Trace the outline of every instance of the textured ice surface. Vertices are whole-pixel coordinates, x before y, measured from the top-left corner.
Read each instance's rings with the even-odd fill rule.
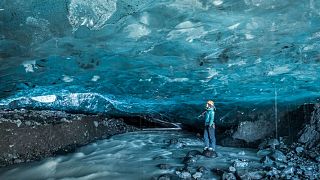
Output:
[[[116,135],[109,139],[90,144],[77,150],[76,152],[64,156],[60,156],[49,158],[39,162],[25,164],[9,167],[8,169],[0,168],[0,178],[8,180],[15,179],[80,179],[84,180],[99,179],[126,179],[139,180],[150,179],[154,176],[158,176],[162,174],[175,172],[176,167],[184,167],[182,160],[190,150],[197,150],[202,151],[203,146],[203,142],[191,134],[186,134],[179,131],[166,132],[163,131],[159,132],[141,132],[129,133],[121,135]],[[246,159],[249,167],[257,167],[259,159],[254,150],[223,147],[218,146],[217,150],[220,156],[214,159],[202,157],[196,162],[194,166],[205,166],[209,170],[213,168],[227,169],[236,159]],[[168,143],[170,139],[177,139],[184,144],[183,148],[170,147]],[[160,170],[157,164],[169,164],[172,168],[165,170]]]
[[[99,108],[92,111],[107,111],[108,98],[113,97],[114,102],[121,102],[114,108],[126,112],[155,112],[171,110],[182,111],[191,118],[197,116],[198,110],[193,111],[194,107],[199,107],[208,99],[215,99],[219,108],[231,110],[237,107],[269,104],[273,103],[276,91],[280,107],[282,103],[295,105],[314,100],[320,96],[320,28],[320,1],[312,0],[302,1],[284,0],[280,2],[272,0],[172,0],[151,1],[103,0],[96,1],[84,0],[60,0],[52,1],[28,0],[5,0],[0,2],[0,96],[3,100],[0,104],[7,104],[7,98],[22,98],[19,104],[28,103],[33,96],[56,95],[57,101],[49,103],[43,103],[45,107],[78,109]],[[88,104],[78,107],[73,94],[86,94],[82,98],[98,98],[85,100]],[[37,106],[43,106],[37,101]]]

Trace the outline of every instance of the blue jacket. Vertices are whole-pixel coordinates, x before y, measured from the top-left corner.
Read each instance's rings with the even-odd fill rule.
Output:
[[[213,109],[214,108],[210,108],[206,110],[205,117],[205,125],[207,125],[212,126],[214,123],[214,117],[215,113]]]

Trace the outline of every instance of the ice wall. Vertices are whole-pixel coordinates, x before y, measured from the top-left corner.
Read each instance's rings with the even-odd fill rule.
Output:
[[[219,116],[223,119],[231,114],[240,114],[260,108],[274,107],[275,101],[278,106],[291,105],[295,106],[306,102],[319,101],[320,89],[320,1],[312,0],[304,1],[284,0],[280,1],[270,0],[162,0],[157,1],[141,0],[58,0],[52,1],[30,0],[1,0],[0,5],[0,93],[2,107],[38,107],[99,112],[110,112],[114,110],[131,113],[160,113],[164,116],[170,114],[173,119],[185,118],[191,120],[200,112],[206,99],[214,99],[221,112]],[[39,102],[39,97],[44,97],[52,101]],[[81,102],[73,105],[74,101]]]

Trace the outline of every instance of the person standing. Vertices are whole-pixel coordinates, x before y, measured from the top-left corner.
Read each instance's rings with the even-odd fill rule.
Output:
[[[216,151],[215,150],[216,146],[215,129],[215,125],[214,121],[215,111],[216,109],[212,100],[208,100],[206,104],[206,111],[201,114],[200,116],[204,116],[205,121],[204,136],[204,143],[205,145],[204,150]]]

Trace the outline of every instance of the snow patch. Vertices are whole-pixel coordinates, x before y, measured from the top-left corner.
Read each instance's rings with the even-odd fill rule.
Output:
[[[63,80],[62,78],[63,81],[68,83],[73,81],[74,79],[72,77],[65,75],[63,75]]]
[[[125,29],[126,32],[130,32],[129,33],[128,37],[135,39],[138,39],[145,36],[149,35],[151,32],[146,26],[139,24],[130,24],[132,25],[128,25]]]
[[[100,76],[96,75],[94,75],[91,80],[92,81],[96,82],[97,81],[100,79]]]
[[[36,62],[37,61],[33,60],[31,61],[27,61],[23,62],[22,66],[23,65],[27,74],[29,72],[34,72],[34,69],[37,69]]]
[[[44,95],[46,96],[41,96],[31,97],[31,99],[39,102],[46,103],[51,103],[55,101],[56,101],[57,98],[56,95]]]
[[[250,40],[254,38],[255,36],[251,34],[247,34],[249,33],[245,34],[245,38],[248,40]]]
[[[109,18],[110,18],[117,9],[117,0],[97,0],[93,1],[89,0],[71,0],[71,1],[69,5],[69,17],[68,15],[69,22],[72,26],[74,31],[75,31],[81,26],[85,26],[93,30],[98,30],[104,27]]]

